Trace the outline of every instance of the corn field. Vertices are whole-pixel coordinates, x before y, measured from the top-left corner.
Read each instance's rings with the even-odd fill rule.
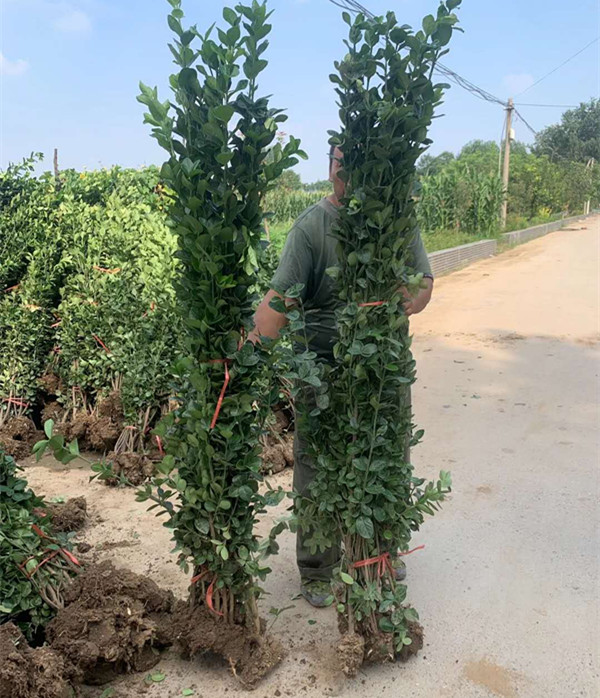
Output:
[[[417,214],[421,230],[426,233],[443,230],[465,231],[475,234],[491,234],[497,230],[499,223],[499,215],[503,192],[501,179],[497,175],[475,172],[465,165],[449,167],[436,174],[423,177],[421,181],[421,188],[417,209]]]

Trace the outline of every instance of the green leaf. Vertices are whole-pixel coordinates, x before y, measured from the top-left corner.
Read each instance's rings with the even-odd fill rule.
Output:
[[[102,693],[100,694],[100,698],[112,698],[115,694],[115,690],[113,687],[109,687],[105,689],[104,689]]]
[[[218,120],[226,123],[230,120],[233,115],[234,111],[233,107],[229,105],[224,105],[220,106],[214,107],[211,111]]]
[[[233,25],[237,22],[238,15],[232,9],[228,7],[223,7],[223,17],[228,24]]]
[[[152,682],[159,683],[165,680],[166,676],[165,674],[158,672],[150,675],[150,679]]]
[[[341,572],[340,575],[341,580],[346,584],[351,586],[352,585],[353,585],[355,580],[348,574],[344,572]]]
[[[195,692],[194,690],[190,688],[187,688],[182,690],[182,695],[185,696],[191,696],[195,694]],[[224,8],[227,9],[229,8]]]
[[[225,165],[229,163],[232,159],[234,157],[234,153],[230,151],[226,152],[222,152],[216,155],[215,158],[220,164]]]
[[[431,35],[435,30],[436,26],[436,22],[434,17],[430,14],[423,18],[422,25],[424,31],[426,35]]]
[[[44,431],[48,439],[52,438],[54,424],[54,420],[50,419],[49,419],[45,421],[44,426]]]
[[[355,524],[357,533],[364,539],[372,539],[374,536],[374,528],[373,523],[371,519],[363,516],[358,517]]]
[[[434,40],[438,43],[439,46],[445,46],[450,41],[452,34],[452,27],[448,24],[439,24],[433,36]]]

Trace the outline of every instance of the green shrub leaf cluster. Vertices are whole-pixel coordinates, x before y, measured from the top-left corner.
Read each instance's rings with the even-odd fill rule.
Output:
[[[265,3],[241,4],[222,12],[227,27],[202,33],[195,27],[184,29],[180,1],[170,0],[173,9],[167,21],[175,36],[170,46],[177,69],[170,79],[173,101],[160,102],[157,91],[142,84],[139,99],[148,109],[145,118],[159,144],[170,154],[160,173],[173,194],[169,223],[177,238],[179,267],[174,283],[184,328],[185,357],[176,368],[181,383],[180,406],[161,426],[168,454],[158,466],[160,475],[140,498],[153,499],[168,514],[167,525],[173,529],[181,566],[193,568],[198,581],[192,586],[192,601],[207,604],[234,624],[243,621],[258,629],[256,578],[264,579],[269,570],[262,564],[260,545],[253,528],[264,507],[282,500],[283,491],[260,492],[260,434],[273,391],[268,386],[270,366],[274,360],[265,343],[256,346],[244,341],[251,329],[264,236],[264,198],[282,172],[305,156],[292,136],[285,144],[277,140],[278,127],[286,118],[281,110],[270,107],[268,98],[259,95],[257,79],[267,65],[264,55],[271,26]]]

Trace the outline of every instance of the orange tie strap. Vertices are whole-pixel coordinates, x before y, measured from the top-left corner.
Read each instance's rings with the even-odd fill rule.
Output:
[[[376,307],[384,305],[387,301],[374,301],[372,302],[367,302],[358,304],[358,307]]]
[[[203,571],[191,578],[190,583],[192,585],[201,580],[210,571],[206,569]]]
[[[160,437],[157,435],[156,434],[155,438],[159,452],[160,455],[163,456],[165,455]]]
[[[214,608],[213,598],[214,586],[216,580],[216,576],[215,576],[209,586],[206,595],[206,602],[209,609],[214,613],[219,616],[223,616],[224,614],[222,612],[218,611]]]
[[[393,574],[393,569],[389,552],[385,552],[378,556],[356,562],[351,565],[352,568],[361,568],[376,564],[378,577],[382,577],[386,570]]]
[[[9,397],[3,399],[3,402],[16,405],[16,406],[24,408],[28,408],[29,407],[29,403],[20,399],[16,398]]]
[[[106,353],[110,354],[111,352],[104,342],[95,334],[92,334],[92,336],[96,341],[106,352]]]
[[[114,274],[120,272],[122,268],[117,268],[109,269],[94,265],[93,268],[104,273],[110,274]]]
[[[219,363],[224,364],[224,381],[217,403],[210,426],[211,431],[215,427],[223,402],[224,398],[230,379],[229,367],[230,359],[214,359],[207,362],[212,364]]]
[[[377,564],[377,573],[379,577],[382,577],[386,570],[393,574],[394,570],[391,560],[391,556],[389,552],[385,552],[378,556],[356,562],[351,565],[352,568],[359,568]],[[398,556],[406,556],[418,550],[424,549],[425,545],[421,545],[411,550],[397,553]]]

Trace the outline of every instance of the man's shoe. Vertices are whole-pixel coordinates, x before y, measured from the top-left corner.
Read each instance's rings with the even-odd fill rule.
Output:
[[[406,565],[402,558],[397,555],[391,554],[391,560],[392,566],[394,570],[394,577],[396,582],[402,582],[407,577],[407,572]]]
[[[333,603],[334,599],[330,582],[318,580],[301,579],[301,595],[314,607],[321,608],[329,606]]]

